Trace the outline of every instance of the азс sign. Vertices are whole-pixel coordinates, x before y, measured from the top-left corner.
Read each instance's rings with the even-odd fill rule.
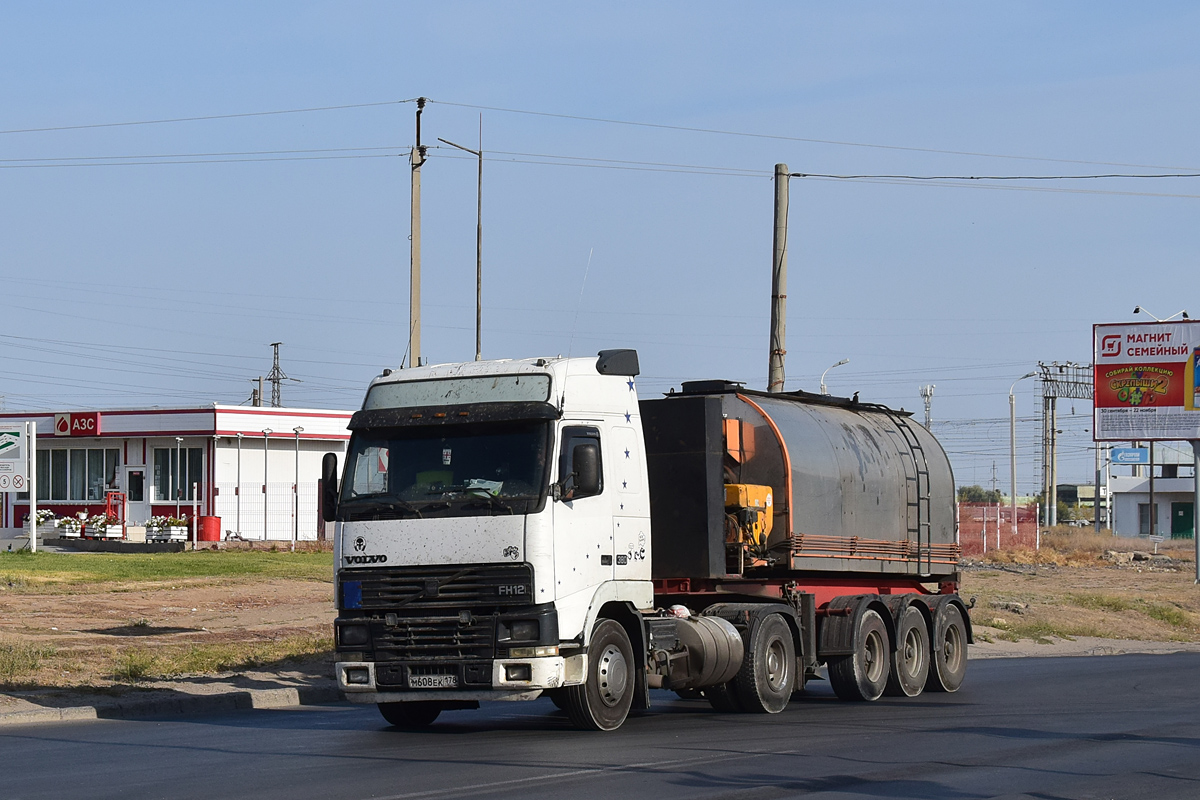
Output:
[[[1094,325],[1094,440],[1200,440],[1200,367],[1200,321]]]
[[[74,412],[70,413],[55,413],[54,418],[54,435],[59,436],[96,436],[100,434],[100,426],[101,416],[99,412]]]

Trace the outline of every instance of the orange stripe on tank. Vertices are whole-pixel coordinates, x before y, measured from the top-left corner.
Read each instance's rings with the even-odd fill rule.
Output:
[[[737,397],[758,411],[764,418],[776,437],[781,447],[785,470],[785,488],[787,507],[787,534],[791,536],[794,530],[792,501],[793,497],[792,482],[792,469],[787,445],[774,421],[764,409],[748,397],[738,393]]]

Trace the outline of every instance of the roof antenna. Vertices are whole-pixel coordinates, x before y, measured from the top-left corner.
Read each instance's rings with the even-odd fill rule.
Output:
[[[570,358],[577,327],[577,323],[587,278],[594,250],[594,247],[589,249],[589,254],[585,271],[581,285],[581,289],[577,304],[568,351],[568,358]]]

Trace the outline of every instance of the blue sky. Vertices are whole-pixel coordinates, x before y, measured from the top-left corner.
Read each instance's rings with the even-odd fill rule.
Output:
[[[1196,170],[1200,10],[1191,4],[711,3],[552,3],[213,3],[0,4],[0,131],[375,103],[365,108],[162,124],[0,134],[0,271],[7,299],[0,341],[0,392],[8,409],[243,401],[281,339],[289,405],[354,407],[369,377],[402,360],[408,322],[408,166],[414,106],[393,102],[426,95],[425,142],[442,137],[473,147],[484,115],[484,355],[518,357],[635,346],[643,356],[642,392],[664,391],[686,379],[720,377],[766,384],[773,164],[812,174],[1041,175]],[[1007,482],[1007,388],[1038,361],[1090,361],[1091,323],[1129,319],[1135,303],[1162,317],[1189,306],[1197,245],[1200,179],[1177,179],[956,187],[792,179],[787,387],[815,390],[825,367],[848,357],[827,379],[831,391],[916,409],[920,384],[935,383],[934,429],[952,454],[959,483]],[[433,361],[470,360],[474,347],[474,162],[435,148],[424,171],[424,355]],[[1091,470],[1089,404],[1062,402],[1063,480],[1086,480]],[[1022,492],[1036,486],[1037,385],[1018,386]],[[722,135],[486,110],[456,104],[792,137],[788,139]],[[61,160],[127,156],[123,167]],[[656,172],[618,161],[691,166]],[[577,167],[546,156],[594,159]]]

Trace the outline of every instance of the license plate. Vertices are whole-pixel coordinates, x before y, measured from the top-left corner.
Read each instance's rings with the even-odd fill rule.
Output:
[[[458,675],[408,675],[408,684],[409,688],[418,689],[441,688],[457,688],[458,684]]]

